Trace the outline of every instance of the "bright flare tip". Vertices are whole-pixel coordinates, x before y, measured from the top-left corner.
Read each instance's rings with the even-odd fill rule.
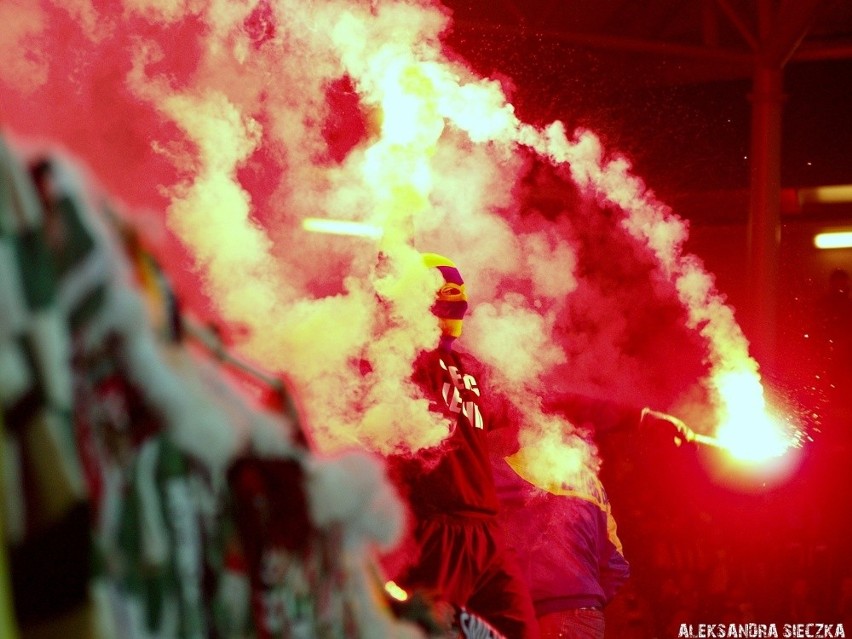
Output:
[[[798,443],[792,432],[767,410],[763,389],[757,374],[748,370],[728,373],[717,380],[718,389],[725,404],[727,416],[716,431],[715,438],[719,447],[726,449],[732,456],[742,461],[760,462],[783,455],[788,449]]]
[[[760,462],[781,456],[795,444],[795,439],[789,435],[779,421],[764,413],[756,416],[735,416],[719,427],[716,438],[720,446],[725,449],[734,457],[739,460],[749,462]]]

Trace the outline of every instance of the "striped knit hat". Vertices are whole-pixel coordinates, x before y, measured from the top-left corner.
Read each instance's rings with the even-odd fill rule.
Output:
[[[440,324],[443,334],[448,337],[456,338],[461,335],[463,318],[468,308],[468,300],[463,279],[454,262],[443,256],[433,253],[422,253],[423,264],[430,268],[434,267],[441,273],[444,283],[437,292],[436,301],[432,308],[432,312],[440,319]]]

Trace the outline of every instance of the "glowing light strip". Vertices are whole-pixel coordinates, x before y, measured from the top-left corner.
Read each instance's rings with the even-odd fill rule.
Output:
[[[820,249],[829,249],[852,248],[852,231],[845,231],[843,232],[828,232],[815,235],[814,240],[814,245]]]
[[[381,238],[384,230],[379,227],[359,222],[329,219],[311,218],[305,218],[302,222],[302,228],[307,231],[327,234],[363,237],[375,239]]]
[[[384,588],[388,595],[389,595],[396,600],[402,602],[406,601],[408,598],[408,593],[400,587],[393,581],[389,581],[385,583]]]
[[[832,186],[826,186],[803,189],[799,191],[800,200],[803,202],[824,203],[835,203],[852,202],[852,185],[836,185]]]

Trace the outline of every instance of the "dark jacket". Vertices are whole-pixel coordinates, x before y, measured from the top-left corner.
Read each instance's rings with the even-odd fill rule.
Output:
[[[602,607],[610,601],[629,576],[629,566],[623,555],[607,496],[595,473],[590,472],[547,491],[532,485],[518,475],[506,461],[494,459],[494,478],[502,509],[500,517],[509,543],[514,549],[530,588],[537,615],[581,607]]]

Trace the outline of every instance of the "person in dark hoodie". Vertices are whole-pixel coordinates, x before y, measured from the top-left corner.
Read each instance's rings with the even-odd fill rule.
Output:
[[[561,441],[525,446],[508,457],[492,456],[495,485],[501,504],[500,520],[530,589],[542,639],[603,639],[605,628],[604,609],[630,577],[629,564],[624,555],[607,494],[599,478],[597,462],[577,433],[565,432]],[[674,431],[676,442],[689,441],[694,436],[690,428],[676,417],[647,408],[625,408],[608,401],[597,401],[578,395],[564,395],[554,407],[578,426],[596,426],[603,430],[640,426]],[[537,445],[545,445],[548,462],[543,462]],[[553,459],[566,460],[554,469]]]
[[[518,474],[522,458],[513,456],[495,465],[495,479],[499,487],[503,508],[501,519],[508,539],[517,541],[514,546],[522,570],[530,588],[542,638],[600,639],[604,637],[604,609],[629,577],[629,565],[624,556],[607,496],[595,469],[585,465],[564,476],[562,481],[543,488],[527,481]]]

